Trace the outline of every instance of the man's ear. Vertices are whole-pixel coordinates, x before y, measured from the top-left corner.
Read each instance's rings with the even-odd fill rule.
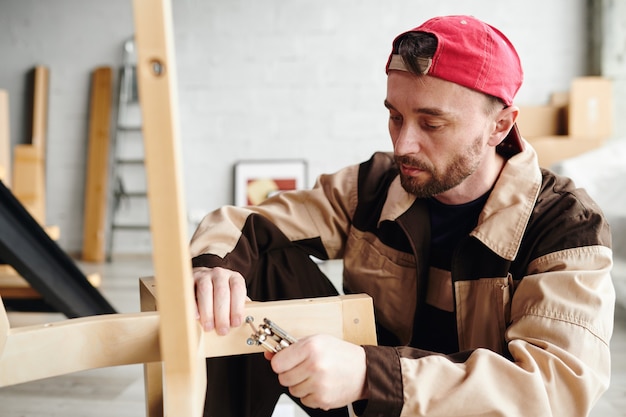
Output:
[[[488,143],[492,146],[496,146],[500,144],[506,137],[513,126],[518,116],[519,112],[519,108],[515,106],[510,106],[501,110],[496,116],[495,123],[495,127],[491,134],[490,138]]]

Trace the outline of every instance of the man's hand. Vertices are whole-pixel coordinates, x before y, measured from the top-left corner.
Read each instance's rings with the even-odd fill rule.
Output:
[[[275,354],[271,353],[265,353],[266,358],[271,360],[272,369],[278,374],[280,384],[289,388],[289,392],[294,396],[300,398],[303,404],[312,408],[320,408],[326,410],[345,406],[357,400],[367,398],[365,353],[363,348],[328,335],[316,335],[300,339],[299,341]]]
[[[244,305],[247,299],[245,279],[237,272],[222,268],[212,268],[198,267],[193,269],[193,277],[195,282],[197,303],[198,317],[205,331],[210,331],[215,329],[218,334],[223,335],[227,334],[231,327],[238,327],[243,323]]]

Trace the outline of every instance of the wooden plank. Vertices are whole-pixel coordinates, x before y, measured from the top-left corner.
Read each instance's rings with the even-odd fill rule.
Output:
[[[265,302],[247,302],[245,315],[254,318],[255,325],[261,324],[264,318],[270,319],[296,338],[317,334],[328,334],[359,345],[373,345],[377,343],[372,297],[364,294],[347,295]],[[263,351],[263,347],[244,343],[253,331],[245,324],[232,330],[226,336],[220,336],[214,332],[204,333],[204,356],[209,357],[255,353]],[[158,305],[155,279],[148,277],[140,279],[140,295],[142,311],[154,311]]]
[[[134,364],[160,360],[159,343],[159,315],[155,313],[134,313],[130,314],[114,314],[73,319],[41,325],[27,326],[10,329],[0,356],[0,387],[95,368]]]
[[[195,316],[195,301],[189,251],[180,162],[180,154],[175,63],[171,3],[166,0],[134,0],[135,35],[138,57],[137,67],[139,95],[142,111],[143,129],[153,250],[153,261],[161,316],[160,341],[164,364],[165,388],[165,415],[190,417],[202,415],[206,388],[205,362],[201,349],[203,333]]]
[[[5,299],[37,299],[42,298],[42,295],[31,287],[27,280],[20,276],[15,269],[8,265],[0,264],[0,296]],[[99,287],[101,283],[101,276],[97,273],[93,273],[86,276],[87,280],[95,287]]]
[[[45,151],[46,147],[47,130],[48,108],[49,76],[49,71],[47,67],[43,66],[37,66],[34,70],[34,85],[33,108],[32,133],[31,144],[40,148]]]
[[[33,69],[33,90],[31,143],[17,145],[14,149],[12,183],[12,192],[28,210],[35,219],[43,226],[46,222],[46,208],[45,165],[48,107],[48,89],[49,71],[47,67],[38,66]]]
[[[317,334],[327,334],[357,344],[376,344],[374,321],[369,319],[373,314],[371,298],[365,295],[345,295],[340,296],[269,302],[250,302],[246,304],[246,317],[253,317],[256,325],[262,324],[264,318],[268,318],[297,339],[306,336]],[[252,329],[247,325],[243,325],[220,337],[216,332],[205,333],[204,350],[205,357],[211,357],[252,353],[265,351],[263,346],[249,345],[245,342],[252,333]]]
[[[0,297],[0,361],[2,361],[4,349],[10,330],[10,324],[3,304]]]
[[[144,363],[144,375],[145,408],[147,417],[164,417],[163,382],[163,365],[161,361],[157,363]],[[157,310],[156,303],[156,292],[154,278],[142,278],[139,280],[140,304],[141,312],[152,312]]]
[[[8,93],[4,90],[0,90],[0,179],[4,182],[7,187],[11,188],[11,147],[10,140],[9,117],[9,100]]]
[[[14,153],[12,183],[12,191],[15,196],[37,222],[41,225],[45,225],[45,172],[44,155],[41,148],[30,144],[19,144],[14,147]]]
[[[143,363],[156,363],[169,360],[160,351],[159,335],[163,316],[156,312],[113,314],[72,319],[40,325],[28,326],[9,329],[7,317],[0,298],[0,387],[96,368]],[[317,298],[313,299],[266,302],[252,302],[247,304],[246,313],[255,317],[267,317],[276,320],[297,337],[320,333],[332,334],[337,337],[344,337],[341,323],[354,322],[355,316],[346,317],[342,305],[346,302],[367,315],[372,311],[371,297],[359,295]],[[225,336],[219,336],[214,332],[209,333],[197,350],[207,357],[262,351],[260,346],[249,346],[246,341],[252,330],[244,324]],[[375,343],[374,326],[370,321],[371,329],[366,331],[374,337],[370,342]],[[194,392],[182,393],[186,399],[193,399]],[[167,413],[168,416],[183,415]],[[170,383],[171,379],[166,379],[166,385]],[[204,375],[204,366],[200,370]]]
[[[29,283],[22,277],[11,267],[7,265],[0,265],[0,296],[5,299],[26,299],[41,298],[41,295],[31,287]]]
[[[106,238],[105,233],[106,221],[109,147],[110,143],[110,125],[112,90],[112,69],[108,67],[100,67],[93,72],[91,93],[88,154],[85,194],[83,242],[82,260],[89,262],[103,262],[105,258],[105,248]]]

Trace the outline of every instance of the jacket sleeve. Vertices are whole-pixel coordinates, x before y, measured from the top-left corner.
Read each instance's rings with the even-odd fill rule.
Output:
[[[357,193],[356,189],[358,166],[351,166],[334,174],[321,176],[312,190],[291,191],[280,193],[257,206],[242,207],[226,206],[212,212],[205,216],[192,236],[190,250],[195,266],[221,266],[236,270],[245,275],[246,268],[265,250],[269,250],[280,244],[272,230],[307,249],[311,254],[323,259],[342,257],[345,238],[356,203]]]

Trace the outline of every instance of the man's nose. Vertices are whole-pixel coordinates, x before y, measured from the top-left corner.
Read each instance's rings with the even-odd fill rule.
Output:
[[[422,137],[422,133],[419,128],[405,124],[399,131],[394,142],[394,149],[395,153],[401,155],[418,153],[421,149]]]

